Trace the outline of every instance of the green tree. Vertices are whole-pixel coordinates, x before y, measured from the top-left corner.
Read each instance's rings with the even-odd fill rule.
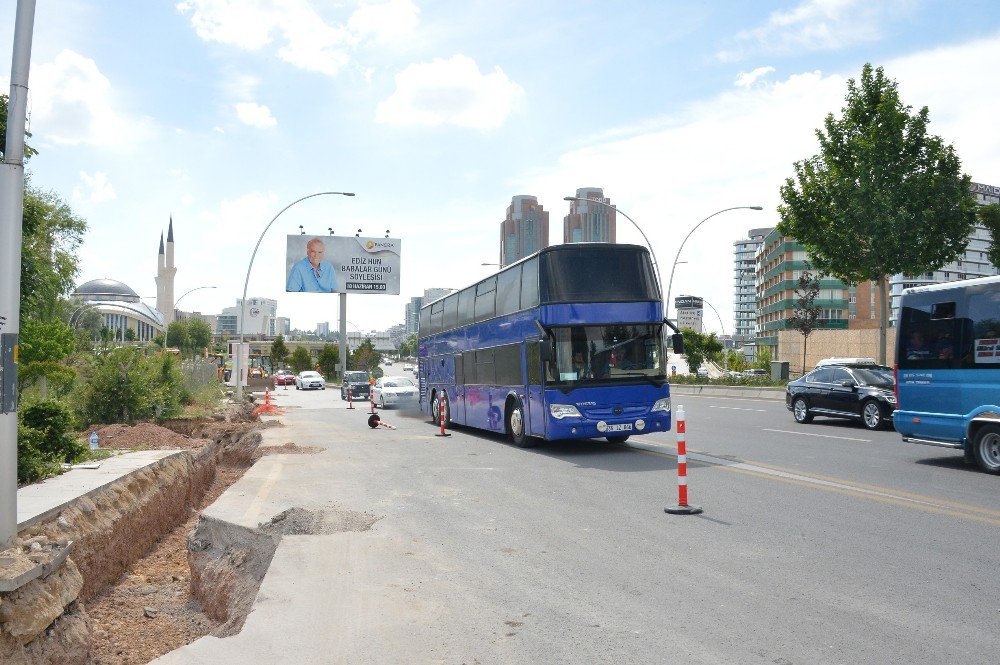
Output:
[[[317,363],[320,365],[322,374],[326,377],[331,377],[335,376],[337,367],[339,364],[339,346],[335,344],[324,344],[317,357]]]
[[[816,327],[821,309],[815,302],[820,290],[819,278],[810,271],[811,266],[807,260],[798,280],[798,284],[794,291],[795,298],[792,316],[789,322],[790,326],[800,332],[803,338],[802,373],[806,372],[807,339]]]
[[[312,369],[313,365],[311,357],[308,351],[303,346],[297,346],[294,350],[290,358],[290,364],[292,368],[296,373]]]
[[[400,344],[399,351],[400,358],[406,358],[415,357],[417,350],[417,338],[416,334],[411,334]]]
[[[8,94],[0,94],[0,137],[6,137],[7,129],[7,118],[9,99]],[[37,154],[37,151],[25,142],[24,147],[24,161],[27,162],[32,156]],[[0,142],[0,159],[3,158],[6,147],[5,142]],[[29,138],[32,136],[30,132],[26,130],[25,137]]]
[[[193,355],[202,354],[208,348],[212,341],[212,333],[211,328],[208,323],[201,319],[194,318],[187,321],[189,342],[189,349]]]
[[[696,372],[703,363],[707,357],[712,357],[721,353],[723,346],[714,333],[706,334],[699,333],[690,328],[683,328],[681,332],[684,337],[685,354],[691,371]]]
[[[181,349],[182,351],[190,348],[190,339],[188,322],[184,320],[175,320],[168,325],[166,336],[166,344],[168,347]]]
[[[112,348],[95,356],[87,372],[87,380],[81,396],[79,416],[81,420],[90,423],[128,423],[149,418],[153,415],[159,396],[156,376],[140,350],[130,346],[112,347]]]
[[[779,232],[804,244],[816,269],[853,285],[868,280],[876,282],[880,298],[880,362],[885,363],[885,341],[888,313],[887,276],[898,273],[916,274],[939,268],[964,251],[975,220],[975,200],[970,191],[971,179],[962,173],[960,161],[953,147],[926,131],[930,116],[926,106],[914,114],[900,100],[896,82],[886,77],[882,69],[864,65],[860,83],[851,78],[841,118],[828,114],[822,129],[816,131],[821,153],[794,164],[795,178],[788,178],[781,188]]]
[[[755,368],[770,371],[770,365],[772,361],[772,353],[770,347],[761,347],[757,354],[757,358],[754,364]]]
[[[74,283],[78,270],[78,249],[88,225],[83,220],[73,214],[71,209],[53,193],[40,191],[29,187],[25,191],[22,224],[21,281],[21,320],[32,318],[43,320],[52,320],[60,317],[63,313],[65,298],[74,290]]]
[[[995,266],[1000,266],[1000,204],[988,204],[978,206],[977,212],[979,223],[986,227],[991,235],[991,240],[988,251],[988,259]]]
[[[282,335],[277,335],[272,343],[270,355],[275,367],[280,367],[284,364],[288,357],[289,353],[287,345],[285,343]]]
[[[375,350],[370,338],[366,338],[364,342],[357,347],[350,355],[348,363],[349,369],[356,370],[362,370],[372,372],[378,367],[381,362],[382,358],[381,354]]]
[[[40,383],[42,400],[47,398],[47,383],[50,379],[60,384],[64,385],[72,381],[76,373],[62,362],[74,351],[75,343],[72,328],[58,320],[44,321],[28,318],[21,322],[19,334],[20,359],[19,377],[22,389],[30,385],[37,379]]]

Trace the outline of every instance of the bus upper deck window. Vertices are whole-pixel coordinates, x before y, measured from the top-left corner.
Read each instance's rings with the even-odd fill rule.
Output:
[[[956,302],[944,302],[942,303],[935,303],[932,309],[931,316],[931,320],[950,319],[955,318],[956,310]]]

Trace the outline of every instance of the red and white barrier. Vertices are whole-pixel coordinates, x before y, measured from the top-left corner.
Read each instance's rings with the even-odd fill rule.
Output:
[[[440,426],[440,433],[435,436],[446,437],[451,436],[450,433],[446,433],[445,429],[446,401],[446,393],[442,393],[438,400],[438,415]]]
[[[687,478],[686,433],[686,424],[683,406],[678,405],[675,413],[677,437],[677,466],[678,504],[665,507],[665,512],[672,514],[696,514],[702,512],[702,507],[688,504]]]

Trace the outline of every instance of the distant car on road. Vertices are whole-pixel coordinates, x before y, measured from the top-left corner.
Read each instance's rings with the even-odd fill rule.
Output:
[[[377,379],[374,385],[373,399],[379,407],[384,408],[391,406],[402,406],[413,405],[417,404],[418,390],[412,379],[401,376],[390,376]]]
[[[698,378],[709,378],[709,370],[705,367],[699,367],[696,373]]]
[[[751,377],[760,376],[769,376],[770,374],[767,370],[763,369],[748,369],[743,371],[743,376]]]
[[[296,377],[294,373],[290,370],[285,369],[283,370],[278,370],[273,376],[275,386],[279,386],[294,385]]]
[[[414,365],[410,364],[404,364],[403,369],[405,373],[406,371],[415,373],[416,371]]]
[[[789,383],[786,390],[786,405],[798,423],[810,423],[815,415],[860,420],[868,430],[878,430],[891,423],[896,404],[892,374],[866,363],[851,365],[827,365],[818,367],[804,376]]]
[[[387,366],[391,366],[393,365],[393,361],[388,359],[387,358],[384,362],[385,365]]]
[[[368,399],[370,392],[369,374],[364,371],[349,371],[344,373],[341,389],[341,399],[346,401],[350,395],[350,399]]]
[[[295,377],[295,385],[297,390],[303,390],[318,389],[325,390],[325,381],[319,373],[314,371],[304,371]]]

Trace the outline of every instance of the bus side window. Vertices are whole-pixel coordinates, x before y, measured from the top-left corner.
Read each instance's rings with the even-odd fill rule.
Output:
[[[539,341],[529,341],[527,345],[526,355],[528,384],[536,386],[541,385],[542,381],[542,374],[540,345],[549,343],[547,339]]]

